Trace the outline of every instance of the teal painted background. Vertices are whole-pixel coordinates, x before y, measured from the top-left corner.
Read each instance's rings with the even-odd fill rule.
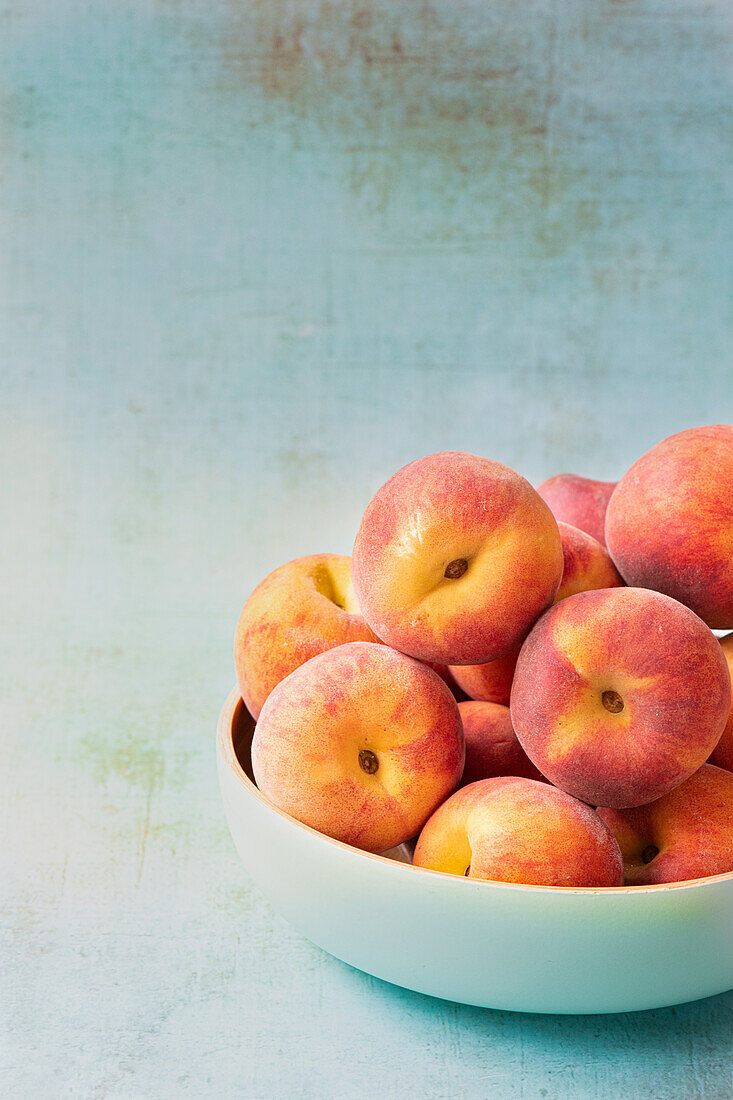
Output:
[[[725,0],[527,0],[520,5],[496,0],[108,0],[6,0],[0,7],[0,403],[3,789],[0,876],[3,938],[0,1081],[5,1096],[322,1098],[327,1097],[730,1097],[733,994],[667,1011],[610,1018],[528,1018],[443,1004],[391,988],[336,963],[287,929],[248,882],[227,835],[215,782],[213,740],[217,711],[233,680],[230,644],[237,613],[252,584],[282,560],[314,550],[349,550],[359,516],[374,488],[407,459],[447,446],[474,450],[514,465],[534,481],[565,469],[612,479],[654,441],[689,424],[733,420],[731,156],[733,10]]]

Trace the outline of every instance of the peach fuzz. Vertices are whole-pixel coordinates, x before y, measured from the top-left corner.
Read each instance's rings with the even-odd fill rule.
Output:
[[[647,885],[682,881],[733,872],[733,774],[726,770],[707,764],[667,795],[647,805],[625,810],[599,808],[598,812],[616,837],[624,857],[625,880],[628,885]]]
[[[614,562],[628,584],[657,590],[677,599],[695,611],[713,629],[733,628],[733,426],[715,425],[685,430],[657,444],[638,460],[620,480],[610,500],[606,517],[606,541]]]
[[[709,758],[709,763],[733,772],[733,708],[732,708],[720,739],[717,745]],[[733,675],[733,634],[730,634],[720,640],[720,644],[732,677]]]
[[[561,583],[555,598],[555,603],[578,592],[620,586],[624,583],[604,546],[591,536],[577,528],[562,522],[558,522],[563,552],[563,574]],[[487,664],[451,667],[451,672],[458,686],[471,698],[505,704],[509,704],[511,687],[520,647],[505,656]]]
[[[351,581],[349,556],[333,554],[318,554],[295,559],[274,570],[255,588],[242,609],[235,633],[234,654],[238,684],[245,704],[253,716],[257,718],[267,697],[275,686],[295,669],[317,654],[341,644],[354,641],[379,641],[361,616]]]
[[[623,864],[620,850],[609,829],[590,807],[545,783],[517,777],[495,777],[471,784],[458,790],[431,816],[419,837],[413,860],[415,866],[473,878],[537,885],[573,887],[615,887],[623,884]]]
[[[572,474],[559,474],[546,480],[537,487],[537,491],[550,507],[557,520],[571,525],[583,531],[605,546],[605,517],[607,504],[617,483],[595,480]]]
[[[519,644],[538,616],[552,602],[562,577],[563,559],[559,531],[550,510],[524,478],[501,463],[462,452],[444,452],[416,460],[396,473],[375,495],[364,513],[352,553],[352,574],[357,597],[367,623],[384,642],[421,660],[453,665],[482,663],[501,656]]]
[[[727,665],[717,638],[693,612],[669,597],[645,589],[617,588],[576,594],[555,605],[540,620],[522,646],[512,687],[511,714],[516,735],[531,760],[552,783],[589,804],[620,808],[639,806],[663,796],[701,767],[718,742],[730,710],[731,684]]]
[[[458,701],[465,698],[465,694],[458,686],[449,667],[444,664],[426,661],[424,663],[435,672],[444,681]]]
[[[464,731],[466,750],[466,758],[462,781],[463,785],[483,779],[499,776],[516,776],[542,781],[543,777],[529,759],[519,743],[514,732],[508,707],[490,702],[469,700],[458,703]]]
[[[259,789],[277,808],[329,836],[372,852],[384,851],[416,835],[435,808],[454,790],[464,770],[464,740],[459,710],[451,692],[437,674],[421,663],[378,643],[348,643],[318,655],[294,671],[273,690],[264,705],[255,729],[252,747],[253,772]]]

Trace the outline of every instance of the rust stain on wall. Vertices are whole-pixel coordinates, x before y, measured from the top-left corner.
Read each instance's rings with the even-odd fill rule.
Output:
[[[464,7],[445,3],[379,3],[261,0],[245,5],[231,0],[221,50],[225,84],[230,90],[255,89],[272,102],[286,107],[303,141],[308,127],[338,134],[338,147],[351,161],[350,183],[354,191],[372,193],[376,207],[383,208],[405,161],[414,155],[440,164],[441,175],[431,185],[449,189],[460,175],[526,175],[537,201],[545,201],[552,186],[552,164],[547,155],[548,115],[554,104],[552,58],[554,31],[545,6],[525,5],[520,13],[505,5]]]
[[[641,201],[654,213],[660,182],[672,207],[687,194],[682,180],[690,159],[680,151],[717,138],[715,105],[698,100],[698,86],[714,86],[724,78],[721,43],[730,32],[722,5],[707,27],[687,1],[601,4],[590,9],[530,0],[524,3],[435,0],[342,0],[227,0],[218,47],[222,94],[260,96],[248,101],[246,125],[263,133],[287,133],[294,148],[308,151],[326,173],[337,168],[362,210],[374,217],[386,242],[432,246],[443,241],[468,249],[504,236],[511,242],[510,252],[551,260],[578,243],[594,256],[616,242],[624,265],[636,263],[624,240],[645,235],[637,212]],[[693,57],[701,81],[676,88],[668,74],[691,71]]]

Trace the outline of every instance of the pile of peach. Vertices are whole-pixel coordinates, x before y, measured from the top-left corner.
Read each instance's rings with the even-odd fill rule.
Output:
[[[515,471],[497,462],[459,451],[421,457],[396,473],[373,497],[362,518],[351,557],[323,554],[299,558],[273,571],[247,599],[236,630],[235,659],[240,693],[257,722],[252,747],[253,772],[260,790],[274,806],[330,837],[378,853],[417,837],[413,861],[419,867],[474,878],[566,887],[610,887],[680,881],[733,871],[733,728],[730,667],[733,663],[733,633],[719,641],[712,630],[733,629],[733,426],[719,425],[687,430],[662,441],[639,459],[615,485],[562,474],[535,489]]]

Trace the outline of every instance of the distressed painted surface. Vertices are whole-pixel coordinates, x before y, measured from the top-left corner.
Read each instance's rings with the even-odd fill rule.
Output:
[[[225,830],[214,776],[213,737],[217,711],[233,679],[229,642],[240,603],[261,574],[298,552],[347,551],[367,497],[401,462],[439,448],[462,447],[502,459],[537,480],[566,468],[611,479],[653,441],[688,424],[733,419],[731,209],[731,6],[723,0],[628,0],[586,3],[375,0],[371,3],[255,0],[7,0],[1,5],[0,374],[2,662],[2,972],[0,1085],[7,1096],[315,1098],[319,1097],[729,1097],[733,996],[634,1017],[555,1019],[494,1013],[439,1003],[386,986],[332,960],[288,930],[245,879]]]

